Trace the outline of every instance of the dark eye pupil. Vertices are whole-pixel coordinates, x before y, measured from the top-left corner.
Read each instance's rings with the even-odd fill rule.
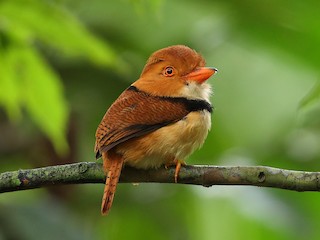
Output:
[[[173,72],[172,68],[167,68],[166,70],[167,74],[171,75]]]

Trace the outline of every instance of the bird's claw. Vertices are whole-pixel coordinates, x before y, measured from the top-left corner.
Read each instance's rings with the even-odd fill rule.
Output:
[[[182,165],[186,165],[186,163],[184,161],[180,160],[176,160],[174,161],[176,165],[174,177],[175,183],[178,183],[178,179],[180,171]]]
[[[164,165],[165,169],[167,169],[171,166],[175,165],[174,181],[176,183],[178,183],[178,179],[180,170],[182,165],[183,165],[183,166],[187,164],[182,160],[173,160],[173,161],[168,163]]]

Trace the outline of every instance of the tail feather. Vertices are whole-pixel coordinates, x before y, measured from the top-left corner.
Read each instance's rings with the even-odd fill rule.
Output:
[[[101,211],[102,215],[107,215],[112,205],[113,200],[117,185],[121,172],[123,164],[123,160],[121,155],[104,153],[102,154],[104,163],[105,171],[108,171],[104,190],[104,194],[102,200]]]

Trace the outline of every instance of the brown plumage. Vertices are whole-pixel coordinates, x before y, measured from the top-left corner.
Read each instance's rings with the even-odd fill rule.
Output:
[[[108,159],[108,161],[104,161],[104,169],[108,169],[106,181],[104,191],[102,202],[101,209],[102,214],[106,214],[109,210],[111,208],[117,184],[118,183],[122,168],[123,165],[122,156],[117,154],[114,151],[110,150],[112,151],[102,153],[103,159]]]
[[[182,160],[190,154],[204,142],[211,124],[210,115],[212,109],[209,101],[210,87],[205,82],[217,69],[204,67],[205,62],[203,58],[193,50],[185,46],[178,45],[162,49],[154,53],[149,59],[141,74],[140,78],[121,94],[108,110],[104,116],[96,132],[96,139],[95,150],[97,158],[102,156],[105,170],[107,176],[101,211],[105,215],[110,209],[123,164],[127,164],[139,168],[156,168],[164,164],[177,164],[177,174]]]

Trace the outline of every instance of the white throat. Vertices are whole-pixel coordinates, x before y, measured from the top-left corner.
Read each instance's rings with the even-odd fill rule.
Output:
[[[188,84],[184,86],[180,93],[180,95],[189,99],[199,99],[204,100],[210,103],[210,97],[212,93],[211,87],[210,85],[206,83],[200,84],[193,82],[188,82]]]

